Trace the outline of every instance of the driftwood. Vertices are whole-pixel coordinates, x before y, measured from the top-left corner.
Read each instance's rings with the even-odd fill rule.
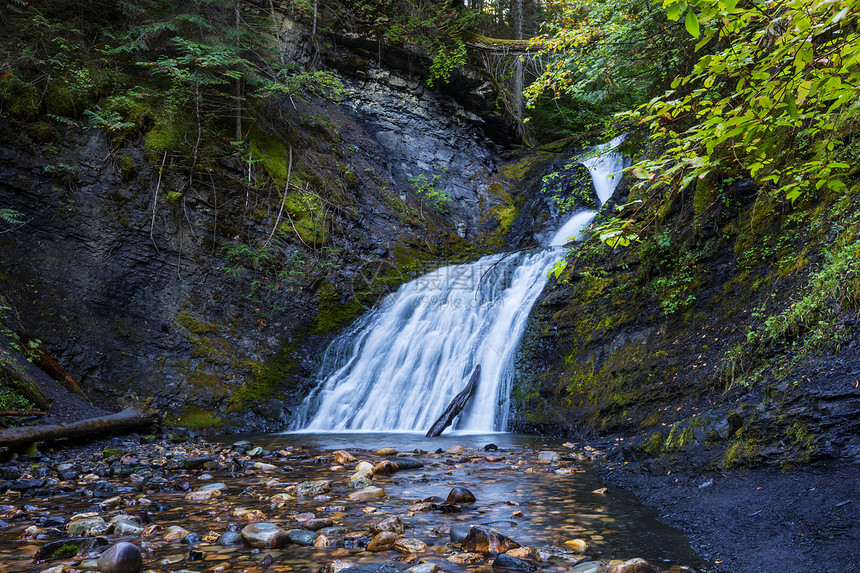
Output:
[[[150,426],[160,423],[160,415],[157,411],[143,412],[134,408],[127,408],[119,413],[70,423],[22,427],[8,429],[0,431],[0,446],[18,446],[55,439],[72,438],[93,434],[132,429]]]
[[[454,397],[454,398],[442,414],[428,431],[425,437],[438,437],[453,422],[456,417],[462,410],[474,392],[480,376],[481,366],[477,365],[474,370],[470,379],[465,389]]]

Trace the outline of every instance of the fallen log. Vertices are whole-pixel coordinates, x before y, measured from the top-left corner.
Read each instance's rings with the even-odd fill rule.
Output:
[[[455,396],[443,413],[426,433],[426,437],[437,437],[450,425],[451,425],[456,417],[462,410],[474,392],[480,376],[481,365],[477,365],[474,370],[470,379],[465,389]]]
[[[33,348],[35,354],[36,364],[40,369],[62,385],[68,390],[80,396],[89,402],[90,400],[73,378],[62,367],[57,361],[40,346],[36,345]],[[34,340],[21,334],[21,338],[25,343]]]
[[[92,434],[134,429],[160,424],[160,413],[156,411],[143,412],[134,408],[127,408],[119,413],[80,421],[62,424],[54,424],[13,428],[0,431],[0,446],[12,447],[50,440],[80,437]]]

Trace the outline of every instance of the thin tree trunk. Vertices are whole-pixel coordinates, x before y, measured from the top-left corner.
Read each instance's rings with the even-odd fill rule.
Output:
[[[240,141],[243,139],[242,124],[242,83],[241,78],[236,78],[235,82],[236,114],[236,141]],[[238,2],[235,6],[235,24],[237,35],[240,29],[240,14],[239,5]]]

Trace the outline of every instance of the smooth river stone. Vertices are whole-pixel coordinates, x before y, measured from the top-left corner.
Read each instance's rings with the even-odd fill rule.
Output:
[[[223,492],[228,490],[228,486],[224,483],[220,482],[215,482],[206,484],[198,488],[197,491],[218,490]]]
[[[333,525],[333,521],[329,518],[313,518],[303,521],[301,524],[303,529],[305,529],[313,531],[317,531],[323,528],[329,527]]]
[[[184,538],[191,532],[179,526],[170,526],[163,532],[162,539],[165,541],[172,541]]]
[[[474,503],[476,499],[473,493],[467,489],[462,487],[453,487],[450,491],[447,497],[447,503],[452,504],[469,504]]]
[[[463,551],[493,555],[504,553],[513,548],[521,547],[519,543],[497,532],[479,527],[472,527],[462,544]]]
[[[211,501],[221,496],[221,490],[217,489],[210,489],[206,490],[199,490],[191,492],[186,494],[185,499],[191,501]]]
[[[578,553],[585,553],[588,546],[586,541],[581,539],[574,539],[563,542],[565,545]]]
[[[391,549],[395,544],[398,538],[397,534],[389,531],[382,531],[374,536],[372,540],[368,543],[367,548],[368,551],[381,551]]]
[[[471,528],[470,526],[455,525],[450,528],[449,533],[450,538],[452,543],[461,543],[466,537],[468,535]]]
[[[409,568],[405,571],[408,573],[434,573],[439,571],[439,567],[433,563],[422,563]]]
[[[535,571],[539,568],[535,564],[520,558],[505,554],[499,554],[492,563],[493,569],[504,569],[518,571]]]
[[[315,532],[304,530],[291,530],[287,532],[287,537],[291,543],[304,546],[313,546],[318,536]]]
[[[374,466],[373,475],[377,475],[384,476],[393,475],[399,471],[399,466],[395,463],[391,461],[387,460],[382,460]]]
[[[331,480],[314,480],[312,481],[300,482],[296,488],[297,495],[302,496],[313,496],[328,493],[331,491]]]
[[[368,476],[359,473],[355,473],[350,479],[348,483],[348,489],[363,489],[369,487],[371,487],[373,482],[371,480]]]
[[[280,547],[286,544],[288,540],[287,532],[273,523],[263,522],[248,525],[241,530],[242,536],[249,545],[256,548],[275,548]]]
[[[384,497],[385,493],[383,489],[378,487],[369,487],[352,492],[348,497],[353,500],[361,500],[379,498]]]
[[[407,554],[420,553],[426,550],[427,546],[423,541],[413,538],[401,538],[394,542],[394,549],[399,552]]]
[[[143,568],[143,561],[140,549],[135,544],[124,542],[120,542],[107,549],[99,558],[97,562],[97,568],[102,573],[140,573]]]
[[[360,461],[356,466],[355,470],[357,475],[362,475],[366,477],[371,477],[373,474],[373,465],[366,461]]]
[[[602,561],[590,561],[588,562],[582,563],[569,570],[569,573],[600,573],[601,571],[605,571],[606,563]]]
[[[390,456],[397,455],[398,451],[396,449],[389,447],[384,447],[376,450],[374,453],[378,456]]]
[[[538,457],[538,461],[543,462],[554,462],[558,461],[560,456],[558,452],[550,451],[541,451]]]
[[[137,523],[126,519],[118,519],[114,526],[114,534],[119,537],[128,535],[137,536],[143,533],[145,528],[141,526]]]
[[[103,518],[97,516],[95,517],[89,517],[72,521],[67,526],[67,534],[72,537],[82,535],[91,528],[100,526],[106,524]]]
[[[606,573],[659,573],[659,569],[640,558],[634,558],[623,563],[609,567]]]
[[[338,465],[343,465],[357,461],[356,460],[355,456],[343,450],[339,450],[334,453],[334,460]]]

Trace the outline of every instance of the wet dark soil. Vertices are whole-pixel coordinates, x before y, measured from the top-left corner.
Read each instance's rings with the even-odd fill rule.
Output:
[[[633,491],[647,504],[657,508],[660,521],[684,530],[694,550],[713,566],[713,571],[731,573],[853,573],[860,570],[860,464],[832,462],[782,472],[774,469],[757,469],[719,474],[672,473],[656,476],[645,473],[635,464],[606,464],[601,473],[608,484]]]

